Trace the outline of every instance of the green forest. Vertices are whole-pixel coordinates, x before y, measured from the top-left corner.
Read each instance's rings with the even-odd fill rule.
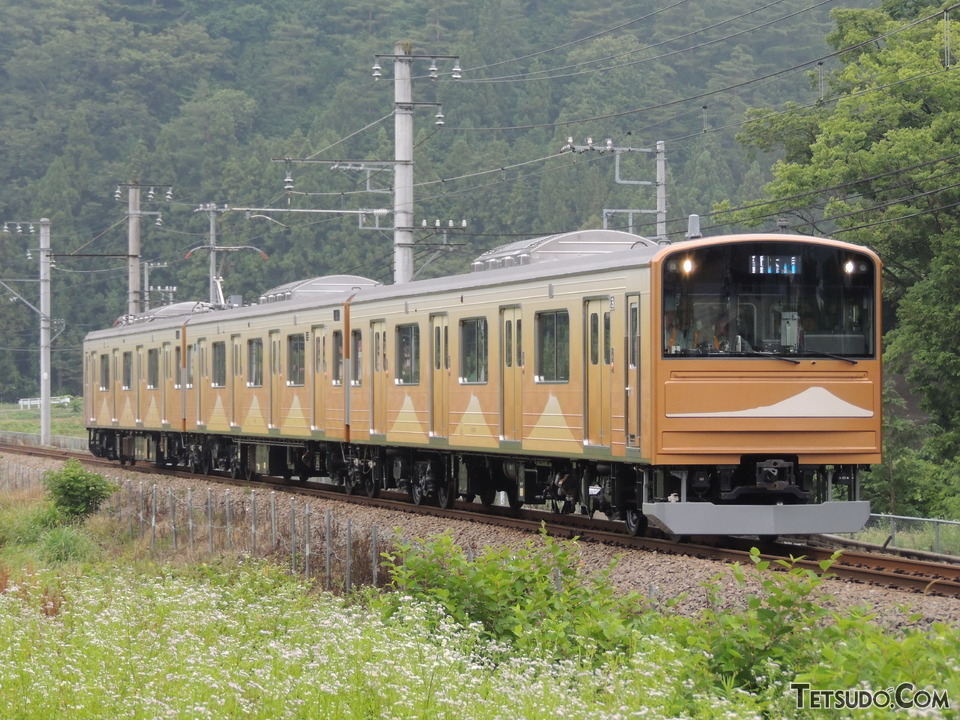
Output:
[[[683,239],[689,213],[701,214],[705,235],[757,228],[830,236],[869,245],[884,259],[888,426],[885,465],[874,469],[867,483],[876,511],[960,518],[960,356],[960,285],[956,280],[960,186],[952,180],[960,158],[960,82],[954,77],[958,11],[928,0],[709,0],[611,0],[597,8],[562,0],[385,0],[381,2],[195,0],[9,0],[0,5],[0,218],[1,280],[0,400],[38,394],[38,319],[21,298],[37,305],[38,220],[51,219],[54,395],[80,393],[82,336],[124,315],[127,297],[127,187],[141,187],[142,256],[152,287],[176,287],[176,301],[207,299],[211,216],[216,220],[218,245],[259,250],[219,253],[225,293],[252,302],[271,287],[311,276],[347,272],[390,283],[393,274],[392,217],[372,211],[392,207],[394,48],[401,42],[416,59],[413,64],[415,209],[417,278],[467,271],[476,255],[512,240],[603,225],[656,236],[653,218],[655,168],[651,147],[665,143],[669,240]],[[272,212],[240,212],[237,207],[274,208]],[[601,152],[608,139],[624,153]],[[570,138],[578,152],[560,152]]]

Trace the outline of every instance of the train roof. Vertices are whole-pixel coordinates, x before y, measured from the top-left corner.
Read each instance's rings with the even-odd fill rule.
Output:
[[[589,272],[645,266],[658,256],[676,250],[678,246],[694,247],[718,243],[746,242],[760,238],[767,240],[815,242],[854,248],[873,254],[868,248],[839,241],[798,235],[762,233],[710,237],[663,245],[644,237],[620,231],[595,229],[523,240],[500,246],[479,256],[473,265],[473,272],[394,285],[384,285],[370,279],[352,275],[332,275],[291,282],[274,288],[260,296],[260,304],[233,308],[216,308],[204,302],[184,302],[158,308],[116,324],[130,325],[130,332],[161,326],[181,325],[200,315],[203,320],[244,318],[334,305],[349,301],[358,302],[417,296],[495,286],[540,279],[577,275]],[[89,337],[103,337],[125,331],[114,328],[92,332]]]

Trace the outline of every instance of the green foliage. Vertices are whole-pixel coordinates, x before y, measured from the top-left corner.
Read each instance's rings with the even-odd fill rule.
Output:
[[[762,560],[758,548],[751,548],[751,556],[761,588],[758,593],[748,595],[746,609],[739,613],[719,610],[720,586],[716,582],[709,587],[715,605],[703,613],[701,628],[689,638],[689,644],[708,653],[708,666],[718,681],[753,692],[762,691],[779,680],[780,673],[813,665],[821,646],[817,629],[829,615],[829,611],[815,592],[822,581],[814,571],[783,560],[775,561],[784,571],[772,572],[770,561]],[[733,565],[733,573],[738,584],[745,585],[746,575],[741,565]],[[820,562],[821,569],[826,572],[840,554],[836,553],[831,560]]]
[[[100,506],[116,489],[115,484],[106,479],[102,475],[85,470],[79,461],[71,459],[66,461],[62,469],[45,473],[42,481],[53,498],[54,504],[68,517],[81,517],[95,512]]]
[[[42,538],[44,534],[61,525],[63,521],[63,516],[59,509],[51,502],[35,503],[18,502],[0,505],[0,548],[15,545],[28,545],[36,543]]]
[[[521,549],[488,547],[472,561],[447,533],[428,540],[399,541],[395,550],[385,555],[393,586],[399,594],[436,602],[454,619],[464,625],[478,622],[489,637],[511,643],[524,652],[536,652],[558,657],[589,657],[600,653],[629,650],[636,636],[634,632],[643,626],[644,601],[636,594],[620,595],[608,579],[614,564],[592,575],[584,576],[580,573],[576,543],[552,538],[542,530],[539,546],[530,541]]]
[[[54,528],[49,530],[39,538],[37,545],[40,557],[46,562],[54,564],[77,563],[85,563],[96,559],[98,555],[98,547],[83,529],[68,525]]]

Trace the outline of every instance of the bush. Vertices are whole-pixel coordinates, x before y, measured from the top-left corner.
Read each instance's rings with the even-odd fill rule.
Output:
[[[70,459],[60,471],[49,471],[43,475],[43,483],[53,498],[54,504],[68,517],[81,517],[97,511],[104,500],[115,492],[116,486],[101,475],[85,470],[78,461]]]
[[[553,539],[541,530],[541,548],[529,541],[522,549],[488,547],[474,560],[469,559],[448,533],[426,541],[400,541],[395,552],[385,554],[393,586],[400,594],[439,603],[449,615],[462,624],[480,623],[486,636],[511,643],[520,650],[555,657],[589,657],[612,651],[628,651],[645,619],[643,599],[635,593],[622,594],[615,590],[609,578],[615,563],[591,576],[580,575],[576,542]]]

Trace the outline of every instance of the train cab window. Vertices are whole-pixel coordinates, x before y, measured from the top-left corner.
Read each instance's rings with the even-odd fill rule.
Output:
[[[332,346],[331,350],[332,354],[331,360],[332,366],[332,381],[334,385],[338,385],[342,384],[343,362],[343,332],[338,330],[333,332],[332,337]]]
[[[351,385],[360,385],[362,381],[362,334],[360,330],[351,330]]]
[[[109,390],[110,385],[109,354],[100,354],[100,390],[103,391]]]
[[[420,336],[419,325],[415,324],[397,326],[396,330],[397,346],[397,372],[396,383],[401,384],[420,384]]]
[[[133,385],[133,353],[128,351],[123,353],[122,358],[122,388],[125,390],[130,390]]]
[[[225,387],[227,374],[226,369],[226,342],[214,342],[212,345],[212,364],[211,387]]]
[[[156,349],[148,349],[147,358],[147,375],[148,373],[147,383],[148,389],[156,389],[159,385],[159,364],[160,350]]]
[[[305,382],[305,335],[302,333],[292,334],[287,336],[287,386],[303,386]]]
[[[536,382],[568,382],[570,375],[570,339],[569,316],[567,311],[538,312],[535,317],[536,351]]]
[[[664,258],[662,266],[664,355],[717,357],[770,355],[872,357],[877,354],[876,341],[877,311],[875,305],[877,267],[873,258],[857,250],[816,241],[755,240],[739,243],[728,243],[678,250]]]
[[[262,387],[263,383],[263,369],[264,363],[263,342],[262,338],[252,338],[247,341],[247,376],[246,383],[248,387]]]
[[[483,318],[460,320],[460,383],[487,383],[488,373],[487,319]],[[506,353],[507,359],[512,356],[511,350],[507,348]]]

